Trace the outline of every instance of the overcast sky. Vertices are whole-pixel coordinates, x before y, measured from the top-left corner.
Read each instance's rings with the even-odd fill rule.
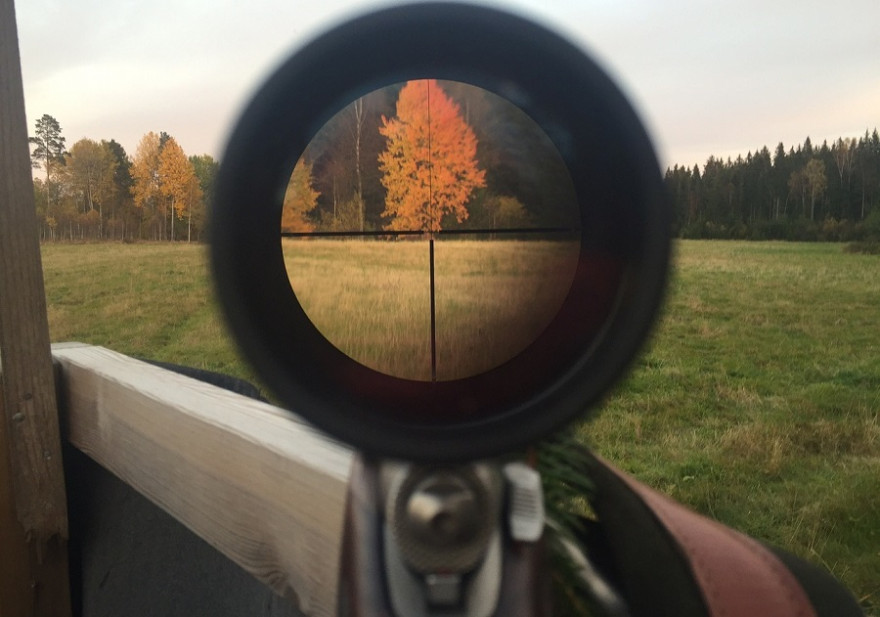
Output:
[[[535,18],[566,35],[592,53],[629,94],[652,134],[663,165],[704,163],[709,155],[732,156],[783,141],[787,147],[810,137],[815,144],[845,136],[858,136],[880,124],[880,0],[518,0],[502,5]],[[359,0],[19,0],[16,7],[29,128],[45,112],[59,120],[69,147],[80,138],[117,139],[132,155],[141,136],[148,131],[165,131],[174,136],[188,154],[221,155],[226,135],[250,92],[285,55],[327,27],[376,5]]]

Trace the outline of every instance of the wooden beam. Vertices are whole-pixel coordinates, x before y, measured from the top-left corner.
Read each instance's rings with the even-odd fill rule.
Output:
[[[14,5],[12,0],[0,0],[0,392],[0,548],[0,616],[70,615],[70,601],[67,556],[67,515],[57,411],[33,193]]]
[[[351,452],[304,424],[288,412],[98,347],[73,344],[53,347],[54,357],[61,367],[61,400],[70,442],[136,489],[281,595],[296,601],[303,614],[318,616],[335,616],[345,499],[352,457]]]

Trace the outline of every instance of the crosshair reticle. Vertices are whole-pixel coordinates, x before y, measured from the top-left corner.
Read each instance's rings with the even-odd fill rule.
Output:
[[[355,100],[331,118],[315,135],[293,169],[284,199],[280,228],[285,264],[292,289],[312,323],[334,346],[360,364],[395,377],[423,381],[448,381],[474,376],[501,365],[527,348],[549,324],[565,300],[577,269],[581,238],[578,203],[571,177],[560,153],[547,133],[515,104],[484,89],[459,82],[420,79],[381,88]]]

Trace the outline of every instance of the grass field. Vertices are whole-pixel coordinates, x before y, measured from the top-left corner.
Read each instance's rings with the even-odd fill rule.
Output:
[[[323,239],[305,241],[289,240],[285,242],[286,264],[292,286],[310,319],[326,337],[349,356],[376,370],[408,379],[431,380],[431,306],[429,244],[423,241],[399,242]],[[496,367],[522,351],[544,330],[557,312],[571,284],[580,246],[570,241],[494,241],[448,240],[435,243],[436,379],[443,381],[470,376]]]
[[[880,256],[845,254],[840,245],[718,242],[684,242],[677,244],[677,265],[663,317],[651,345],[636,363],[633,373],[612,393],[597,414],[580,428],[580,435],[599,452],[644,481],[726,523],[825,566],[851,588],[870,614],[880,615]],[[204,246],[99,244],[95,245],[44,245],[43,253],[52,341],[77,340],[106,346],[124,353],[211,369],[253,379],[253,374],[238,358],[217,312],[206,273]]]

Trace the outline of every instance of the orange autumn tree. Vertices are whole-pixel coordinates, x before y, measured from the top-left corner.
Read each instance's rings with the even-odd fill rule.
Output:
[[[485,171],[479,169],[476,157],[477,140],[472,130],[461,116],[459,106],[447,96],[435,80],[417,80],[409,82],[401,89],[396,108],[397,117],[390,119],[383,117],[379,131],[387,140],[387,147],[379,156],[379,168],[383,175],[381,181],[386,190],[385,209],[381,215],[390,220],[384,229],[397,231],[410,230],[440,232],[442,217],[452,213],[460,223],[468,217],[466,205],[474,189],[485,186]]]
[[[315,226],[307,217],[317,205],[317,199],[321,193],[313,189],[312,172],[312,166],[305,161],[305,157],[301,157],[297,162],[292,173],[284,197],[281,224],[281,231],[290,233],[314,231]]]

